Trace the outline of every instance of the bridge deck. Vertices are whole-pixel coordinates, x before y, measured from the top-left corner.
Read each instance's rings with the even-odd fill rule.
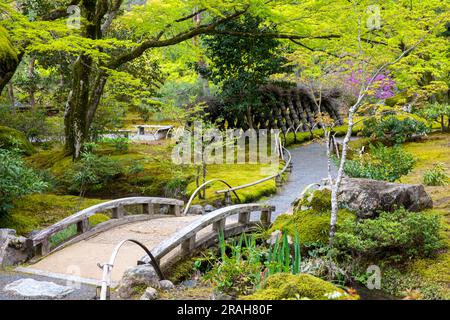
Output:
[[[149,248],[154,247],[177,231],[200,217],[198,216],[186,216],[182,217],[166,217],[124,225],[67,247],[48,256],[33,265],[29,265],[29,271],[36,270],[43,273],[57,274],[80,277],[86,279],[90,279],[101,280],[102,275],[102,271],[97,265],[97,263],[103,263],[108,261],[114,248],[120,241],[131,238],[140,241]],[[131,245],[126,245],[126,249],[120,251],[118,258],[113,270],[112,277],[112,281],[119,281],[123,273],[127,268],[135,266],[137,261],[142,257],[144,253],[139,247]],[[26,271],[26,269],[21,268],[21,271]]]

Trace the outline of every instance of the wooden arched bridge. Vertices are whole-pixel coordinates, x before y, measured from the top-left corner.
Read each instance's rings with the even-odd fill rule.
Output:
[[[217,241],[219,230],[223,230],[226,238],[270,224],[272,213],[276,208],[262,204],[239,204],[219,209],[203,216],[181,215],[183,201],[174,199],[138,197],[114,200],[97,205],[81,211],[49,227],[30,237],[27,241],[31,262],[27,267],[18,267],[17,271],[37,274],[64,279],[70,279],[84,283],[99,284],[102,277],[102,272],[97,265],[106,262],[117,244],[126,239],[133,239],[149,247],[160,268],[165,268],[184,256],[193,254],[200,249],[212,245]],[[112,274],[113,283],[119,281],[125,270],[139,263],[150,263],[148,255],[143,256],[143,252],[138,246],[126,245],[127,247],[120,252]],[[90,217],[100,212],[110,215],[112,219],[94,226],[90,225]],[[59,240],[68,230],[76,231],[68,239]]]
[[[102,272],[96,264],[106,262],[119,243],[127,248],[117,253],[117,260],[112,271],[112,281],[118,281],[126,269],[140,263],[149,263],[149,257],[142,257],[142,249],[122,241],[131,239],[149,248],[159,266],[164,268],[180,258],[193,253],[202,248],[212,245],[218,238],[219,230],[223,230],[226,238],[254,230],[258,227],[269,225],[275,207],[262,204],[243,204],[231,205],[231,194],[241,189],[248,188],[274,178],[278,187],[281,182],[281,177],[285,172],[289,172],[292,166],[291,153],[280,144],[280,153],[286,164],[279,172],[264,179],[248,184],[234,187],[223,181],[228,188],[217,192],[224,195],[227,206],[203,216],[187,215],[189,207],[199,190],[196,190],[185,208],[183,201],[175,199],[144,197],[125,198],[106,202],[83,210],[31,236],[26,242],[31,264],[26,267],[16,268],[20,271],[65,279],[69,277],[85,283],[98,284],[102,276]],[[93,216],[100,213],[108,216],[110,220],[97,224],[93,224]]]

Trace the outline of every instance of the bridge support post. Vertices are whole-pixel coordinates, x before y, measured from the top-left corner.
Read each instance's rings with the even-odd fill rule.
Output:
[[[225,225],[226,221],[225,219],[222,219],[218,221],[213,224],[213,231],[218,233],[219,232],[224,230],[225,229]]]
[[[271,222],[271,218],[272,212],[270,209],[266,209],[261,211],[261,222],[263,226],[269,226]]]
[[[250,221],[250,212],[243,212],[239,214],[239,223],[245,225],[249,223]]]
[[[124,217],[124,207],[121,205],[120,205],[117,207],[112,209],[112,218],[115,219],[120,219]]]
[[[77,223],[77,232],[79,233],[83,233],[89,230],[89,221],[87,218]]]
[[[178,217],[181,216],[181,210],[180,206],[176,205],[170,205],[169,208],[169,214],[174,215]]]
[[[37,249],[35,252],[37,256],[45,256],[49,254],[50,252],[50,243],[48,239],[44,239],[37,247]]]
[[[231,194],[230,192],[226,192],[225,195],[225,199],[224,201],[226,206],[230,206],[232,205],[232,201]]]
[[[196,235],[195,235],[191,237],[183,242],[182,241],[181,248],[183,255],[190,255],[191,252],[195,249],[195,245]]]

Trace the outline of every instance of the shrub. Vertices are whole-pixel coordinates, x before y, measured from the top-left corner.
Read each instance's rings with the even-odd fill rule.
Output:
[[[429,105],[423,109],[419,111],[419,114],[431,123],[435,122],[440,124],[442,131],[446,131],[450,130],[450,104],[443,104],[435,103]]]
[[[412,155],[406,152],[400,146],[392,147],[387,147],[379,143],[377,146],[370,145],[370,153],[363,156],[358,159],[350,160],[346,161],[344,169],[345,174],[351,177],[358,178],[363,178],[393,182],[410,173],[413,168],[415,161]]]
[[[423,177],[423,181],[425,185],[430,186],[447,186],[449,183],[450,178],[448,174],[446,172],[444,165],[441,163],[436,163],[433,167],[433,168],[426,171],[425,172]]]
[[[442,241],[439,234],[440,226],[440,218],[437,216],[431,216],[421,213],[409,212],[404,209],[400,209],[392,213],[386,212],[382,213],[377,219],[369,219],[357,221],[347,220],[344,221],[335,236],[335,248],[343,253],[347,253],[354,257],[358,257],[366,260],[385,258],[397,262],[402,261],[419,256],[429,256],[442,247]]]
[[[118,152],[124,153],[128,151],[129,149],[129,139],[127,138],[122,137],[118,137],[116,138],[104,138],[103,141],[110,145],[114,147],[114,149]]]
[[[34,149],[32,145],[28,140],[23,133],[12,128],[0,126],[0,148],[3,149],[18,151],[26,155],[30,155],[34,153]]]
[[[72,169],[66,175],[65,179],[69,184],[69,190],[83,193],[87,191],[100,189],[122,173],[122,169],[119,162],[107,156],[98,156],[91,153],[83,153],[81,159],[75,163]]]
[[[219,232],[219,240],[220,258],[211,262],[212,267],[210,271],[205,275],[205,279],[210,280],[217,289],[231,295],[245,295],[253,292],[255,287],[261,282],[261,274],[264,268],[263,262],[264,249],[257,246],[255,237],[251,237],[241,236],[239,240],[235,241],[228,245],[225,241],[223,232]]]
[[[27,167],[19,155],[10,151],[0,149],[0,215],[6,214],[13,206],[12,204],[14,200],[31,193],[39,192],[46,188],[46,185],[33,170]]]
[[[422,122],[412,118],[399,119],[395,116],[389,116],[379,119],[373,117],[364,121],[364,126],[362,131],[362,135],[384,143],[388,145],[401,144],[409,140],[414,136],[421,136],[430,132],[430,129]]]

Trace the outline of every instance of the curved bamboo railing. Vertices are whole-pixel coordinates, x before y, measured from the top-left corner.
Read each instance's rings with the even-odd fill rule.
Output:
[[[232,188],[232,186],[224,180],[222,179],[213,179],[204,183],[195,190],[191,196],[184,210],[183,215],[187,215],[191,205],[193,201],[200,191],[206,187],[206,186],[215,182],[220,182],[226,185],[230,188]],[[239,197],[236,192],[233,192],[238,201],[241,202],[240,198]]]

